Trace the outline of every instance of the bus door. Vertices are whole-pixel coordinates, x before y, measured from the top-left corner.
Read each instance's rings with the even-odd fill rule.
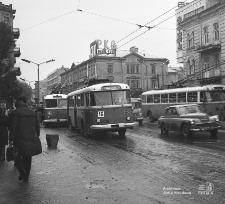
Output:
[[[77,127],[77,94],[74,98],[74,123],[76,129]]]
[[[212,108],[213,110],[212,105],[212,101],[211,96],[209,91],[201,91],[200,94],[200,102],[204,102],[203,103],[202,107],[204,112],[210,115],[212,115]]]

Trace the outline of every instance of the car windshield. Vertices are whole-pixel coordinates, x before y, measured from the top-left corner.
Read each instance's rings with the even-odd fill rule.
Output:
[[[181,106],[183,107],[179,107],[179,111],[180,115],[184,114],[193,113],[202,113],[203,112],[199,106]]]
[[[129,104],[131,103],[130,96],[130,91],[128,90],[123,90],[121,91],[112,91],[96,92],[92,92],[91,95],[91,105],[93,106],[97,106],[114,105],[118,105]]]

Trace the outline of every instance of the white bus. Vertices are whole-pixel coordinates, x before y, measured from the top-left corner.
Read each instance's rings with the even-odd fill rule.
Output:
[[[161,90],[153,90],[142,93],[142,113],[144,118],[148,117],[151,122],[158,119],[164,112],[166,107],[173,105],[190,103],[195,104],[199,104],[204,110],[204,111],[210,115],[218,115],[221,121],[225,119],[225,85],[205,85],[207,86],[189,87],[180,88]]]
[[[44,97],[44,118],[46,118],[42,121],[45,126],[45,127],[49,127],[52,124],[58,124],[67,125],[67,95],[63,94],[51,94],[53,95],[48,95]]]
[[[130,89],[127,84],[119,83],[102,83],[85,87],[77,90],[68,94],[68,120],[71,130],[77,129],[83,131],[84,135],[103,132],[118,132],[120,136],[124,136],[128,127],[132,129],[135,124],[132,117],[132,107],[130,95]]]

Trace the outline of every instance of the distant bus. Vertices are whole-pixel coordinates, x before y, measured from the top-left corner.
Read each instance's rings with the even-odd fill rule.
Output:
[[[133,128],[134,124],[132,117],[132,107],[130,95],[130,89],[127,84],[119,83],[102,83],[85,87],[75,91],[68,94],[68,120],[71,130],[77,129],[82,130],[84,135],[93,134],[97,134],[103,132],[118,132],[120,136],[124,136],[127,128]]]
[[[51,94],[53,95],[48,95],[44,97],[44,114],[45,118],[43,121],[43,125],[44,123],[45,127],[49,127],[52,124],[58,124],[67,125],[67,95],[63,94]]]
[[[164,112],[165,108],[172,105],[183,104],[198,104],[210,115],[218,115],[221,120],[225,120],[225,85],[205,85],[207,86],[190,87],[180,88],[161,90],[155,90],[149,91],[142,93],[142,113],[144,118],[148,117],[151,122],[158,119]]]

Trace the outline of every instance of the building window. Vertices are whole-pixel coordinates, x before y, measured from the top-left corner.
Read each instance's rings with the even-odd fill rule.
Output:
[[[191,73],[191,67],[190,60],[188,60],[187,63],[187,69],[189,73],[190,75]]]
[[[155,65],[152,65],[152,74],[153,74],[157,73],[155,71]]]
[[[191,71],[190,69],[191,73],[189,74],[194,74],[195,72],[195,60],[193,58],[191,66]]]
[[[127,83],[130,87],[130,80],[127,80]]]
[[[152,80],[152,87],[153,89],[157,88],[156,80]]]
[[[130,72],[129,69],[129,65],[127,65],[127,74],[131,73]]]
[[[133,65],[131,65],[131,72],[132,74],[135,73],[135,66]]]
[[[204,27],[203,30],[203,38],[204,44],[207,44],[209,39],[208,38],[208,27]]]
[[[113,73],[113,65],[112,64],[108,64],[108,73]]]
[[[4,23],[5,23],[9,25],[9,17],[5,16],[4,17]]]
[[[205,57],[204,70],[207,71],[209,70],[209,57]]]
[[[136,72],[138,75],[139,71],[139,65],[136,65]]]
[[[127,79],[127,84],[131,87],[129,88],[136,89],[134,88],[139,88],[139,86],[140,80],[138,79]]]
[[[187,36],[188,48],[192,47],[191,46],[191,37],[189,33],[188,34]]]
[[[218,40],[219,38],[219,25],[220,24],[216,23],[212,26],[214,26],[214,36],[215,40]]]
[[[217,53],[215,56],[215,65],[217,70],[219,67],[220,62],[219,61],[219,55]]]
[[[191,37],[191,47],[194,47],[194,32],[192,32]]]

